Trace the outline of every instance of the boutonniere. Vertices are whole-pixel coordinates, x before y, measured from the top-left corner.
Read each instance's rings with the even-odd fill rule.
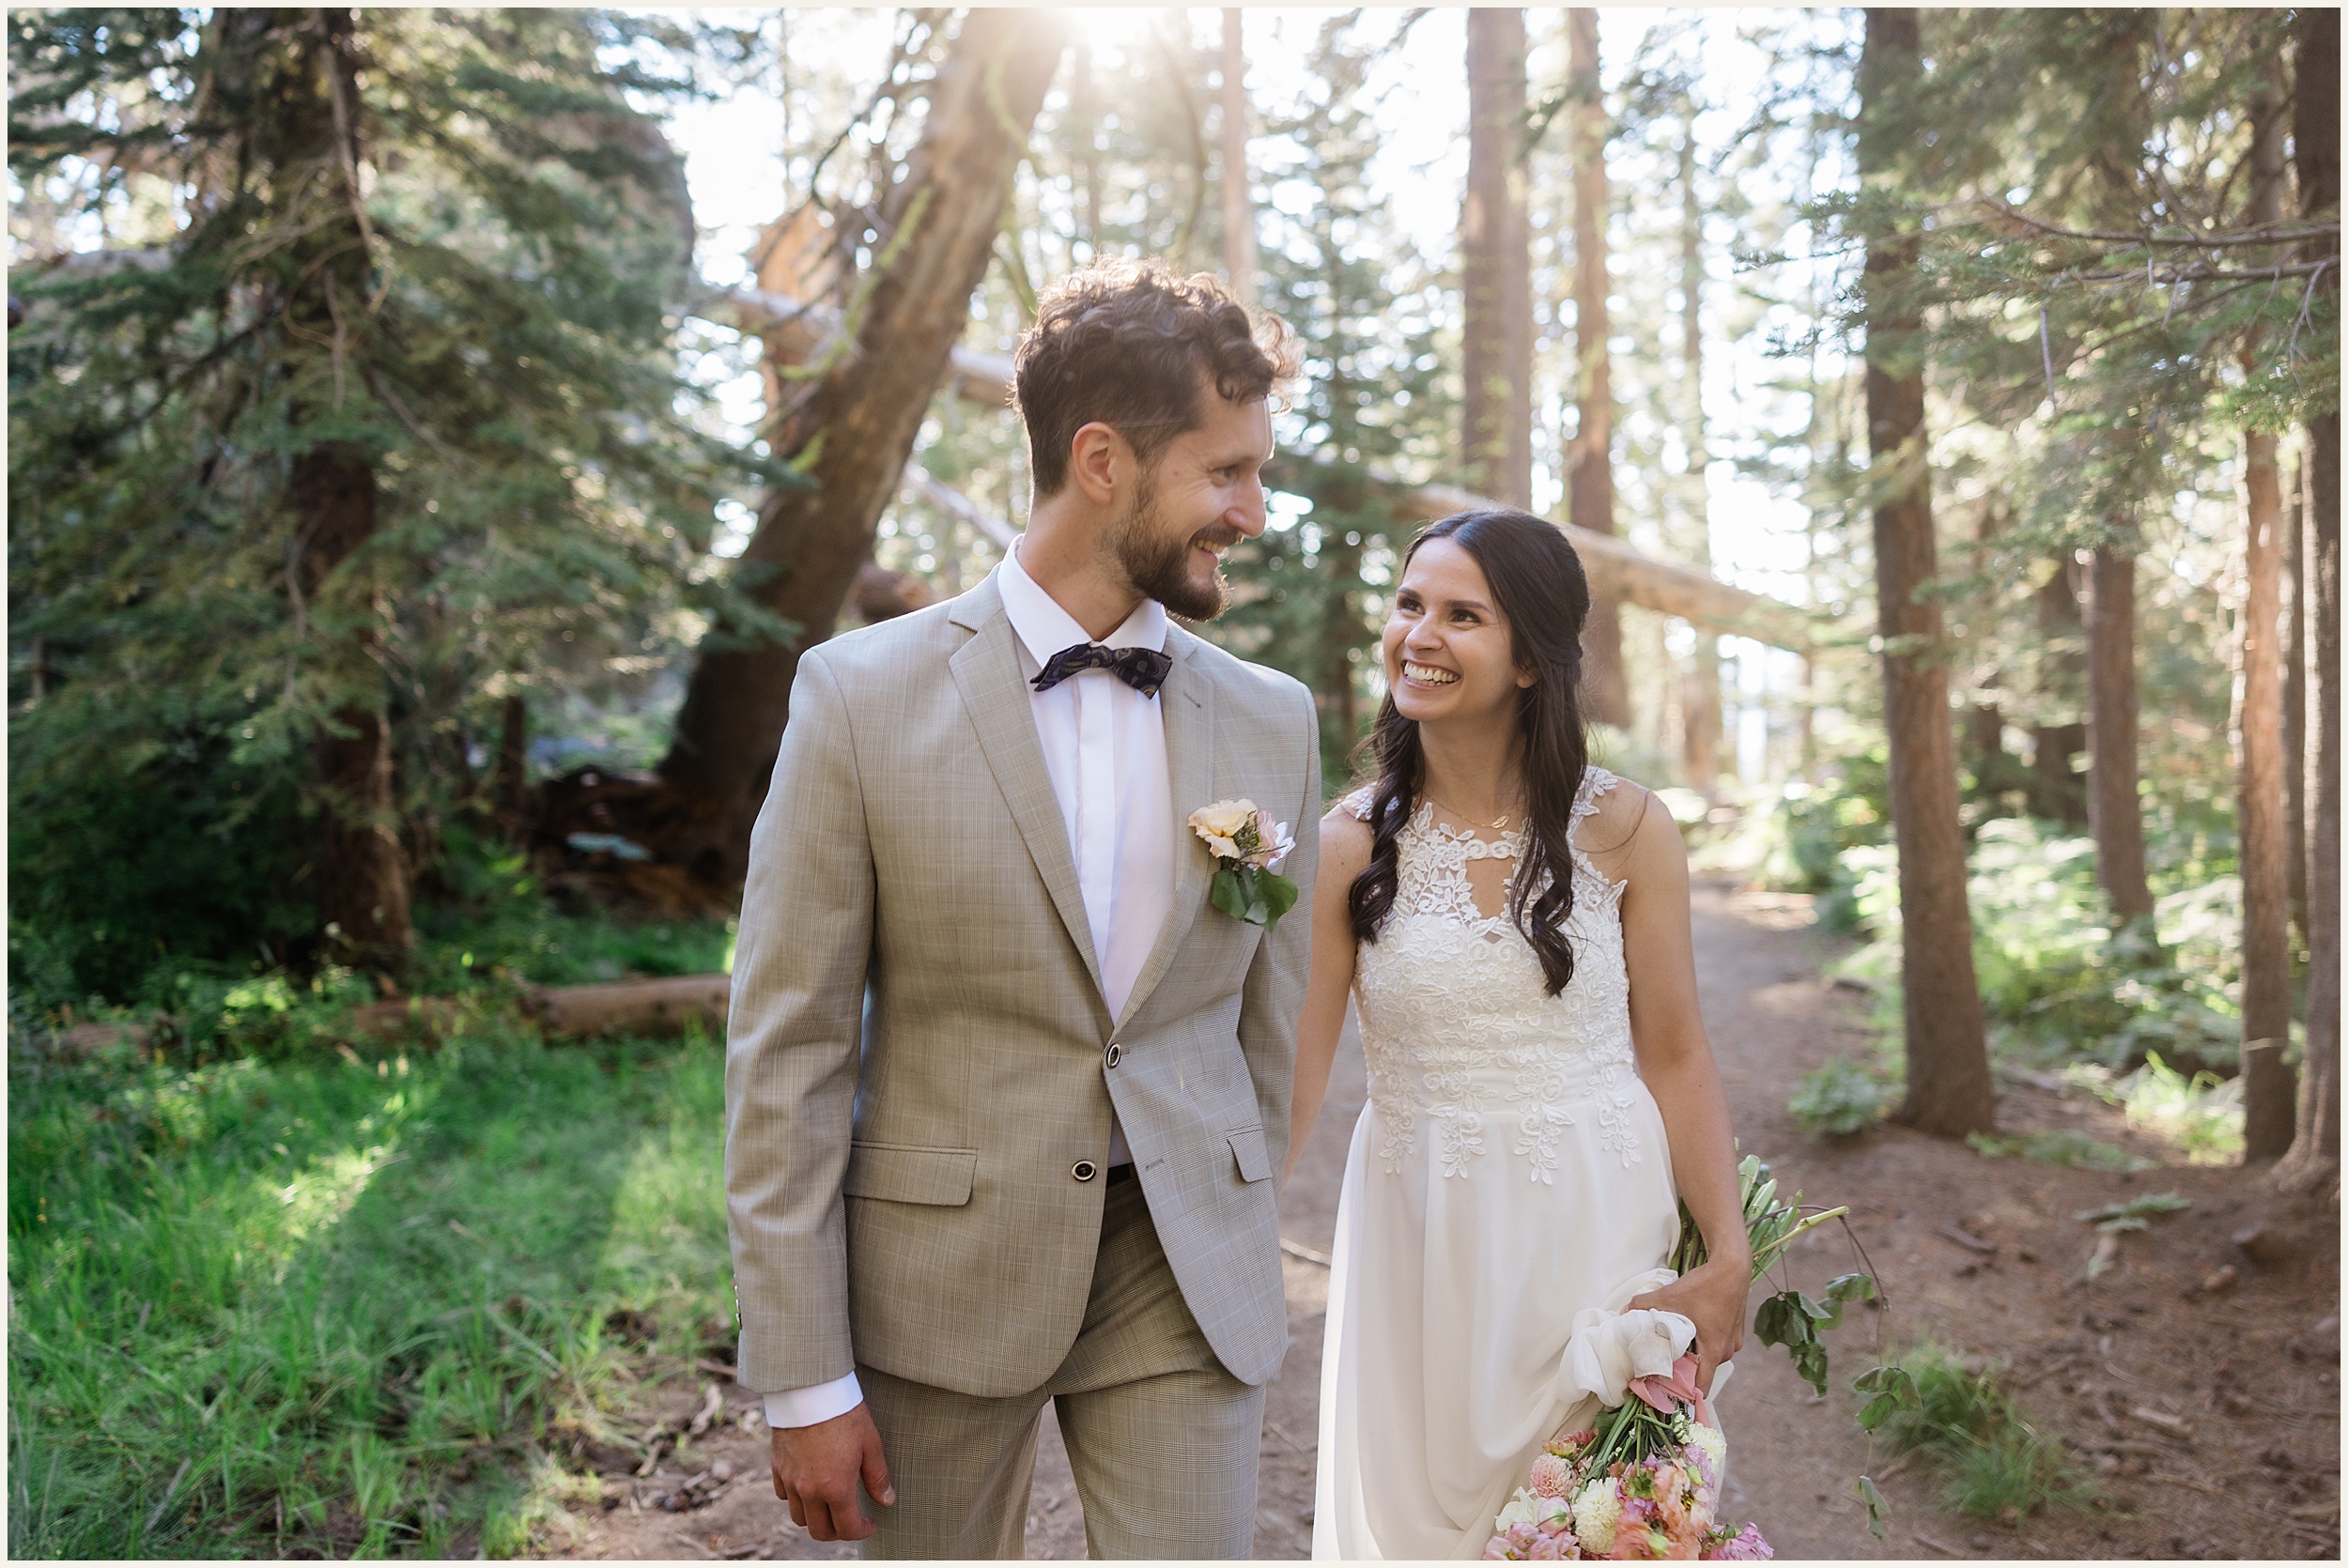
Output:
[[[1192,812],[1187,822],[1215,858],[1216,868],[1211,885],[1210,903],[1232,917],[1270,930],[1299,899],[1296,883],[1277,873],[1277,868],[1294,847],[1287,823],[1267,824],[1252,800],[1220,801]]]

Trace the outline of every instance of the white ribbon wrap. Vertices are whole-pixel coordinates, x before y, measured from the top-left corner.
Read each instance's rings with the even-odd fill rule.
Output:
[[[1694,1341],[1694,1323],[1683,1314],[1658,1309],[1623,1310],[1623,1304],[1639,1295],[1670,1284],[1677,1277],[1672,1269],[1658,1268],[1637,1275],[1612,1293],[1609,1306],[1586,1308],[1577,1314],[1560,1373],[1561,1391],[1570,1404],[1593,1395],[1608,1409],[1621,1406],[1631,1379],[1648,1376],[1670,1376],[1675,1362]]]

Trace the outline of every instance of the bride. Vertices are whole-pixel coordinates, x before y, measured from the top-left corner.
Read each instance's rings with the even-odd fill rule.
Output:
[[[1476,1558],[1540,1445],[1570,1416],[1583,1423],[1596,1407],[1562,1365],[1578,1311],[1663,1308],[1693,1322],[1701,1389],[1742,1343],[1749,1269],[1727,1106],[1697,1006],[1685,853],[1674,821],[1648,792],[1589,763],[1576,690],[1589,592],[1577,556],[1555,528],[1525,514],[1491,509],[1433,523],[1412,545],[1382,642],[1389,691],[1372,737],[1380,776],[1333,808],[1321,824],[1310,991],[1300,1028],[1290,1168],[1321,1107],[1350,992],[1357,997],[1370,1094],[1351,1142],[1339,1205],[1324,1353],[1313,1556],[1355,1559]],[[1676,1281],[1663,1269],[1685,1197],[1712,1260]]]

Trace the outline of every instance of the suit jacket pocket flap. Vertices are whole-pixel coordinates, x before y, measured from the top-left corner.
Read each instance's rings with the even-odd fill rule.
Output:
[[[1272,1174],[1264,1134],[1260,1127],[1251,1127],[1230,1131],[1228,1135],[1241,1176],[1244,1181],[1253,1182],[1268,1179]]]
[[[854,1143],[842,1187],[845,1196],[950,1207],[967,1204],[972,1194],[977,1151],[901,1146]]]

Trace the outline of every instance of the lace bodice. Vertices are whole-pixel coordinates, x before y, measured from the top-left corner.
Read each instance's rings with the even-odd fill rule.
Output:
[[[1643,1158],[1630,1113],[1635,1077],[1619,899],[1626,884],[1610,882],[1590,863],[1578,840],[1579,826],[1620,779],[1594,766],[1587,768],[1573,807],[1573,902],[1567,928],[1574,951],[1574,975],[1561,995],[1549,996],[1537,955],[1506,913],[1486,917],[1476,908],[1467,871],[1472,859],[1518,860],[1524,845],[1522,831],[1488,840],[1441,825],[1424,802],[1398,836],[1396,900],[1375,941],[1358,947],[1355,990],[1372,1105],[1380,1115],[1378,1157],[1387,1173],[1398,1172],[1429,1134],[1444,1176],[1464,1176],[1470,1162],[1496,1152],[1515,1158],[1534,1182],[1552,1183],[1566,1130],[1583,1127],[1628,1167]],[[1346,799],[1346,807],[1366,821],[1373,792],[1366,789]]]

